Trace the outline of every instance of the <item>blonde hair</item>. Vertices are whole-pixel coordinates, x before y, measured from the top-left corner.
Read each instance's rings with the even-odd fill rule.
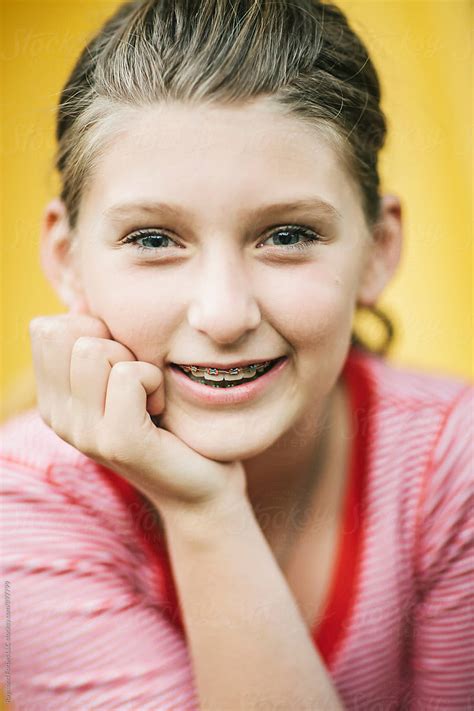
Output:
[[[97,163],[127,109],[150,106],[163,101],[241,103],[265,96],[270,97],[286,110],[324,133],[332,143],[359,192],[367,225],[371,230],[378,220],[380,211],[379,181],[377,159],[386,137],[386,120],[380,106],[381,91],[377,74],[364,44],[350,27],[344,14],[336,6],[314,0],[182,0],[141,0],[121,5],[83,50],[62,91],[58,108],[56,136],[58,143],[56,165],[62,180],[61,196],[67,208],[71,229],[76,225],[82,197]],[[383,345],[373,348],[353,333],[352,344],[383,356],[392,343],[393,324],[381,310],[374,307],[371,311],[386,329]]]

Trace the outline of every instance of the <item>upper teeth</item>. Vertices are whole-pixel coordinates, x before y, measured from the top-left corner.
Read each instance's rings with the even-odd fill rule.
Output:
[[[224,380],[229,381],[239,380],[243,378],[251,378],[259,371],[267,367],[272,361],[267,361],[262,363],[254,364],[244,367],[238,367],[227,369],[219,369],[210,367],[206,368],[202,368],[194,365],[184,365],[179,367],[183,370],[198,378],[203,378],[207,380],[220,381]]]

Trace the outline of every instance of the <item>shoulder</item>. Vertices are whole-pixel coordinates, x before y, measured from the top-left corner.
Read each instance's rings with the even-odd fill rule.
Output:
[[[419,368],[403,366],[373,355],[352,349],[349,360],[348,371],[354,387],[359,390],[360,411],[370,420],[372,441],[374,445],[378,442],[388,446],[390,442],[402,451],[409,449],[413,455],[417,450],[426,457],[436,444],[443,431],[454,441],[467,444],[469,425],[472,432],[472,410],[474,399],[474,385],[466,379],[441,372],[426,371]],[[465,428],[459,428],[459,420],[464,418],[468,420]]]
[[[442,373],[434,373],[392,364],[375,356],[362,354],[354,356],[350,369],[352,383],[358,383],[360,411],[357,416],[364,425],[362,437],[358,436],[356,442],[362,442],[364,467],[359,475],[364,493],[367,540],[366,549],[369,560],[384,561],[384,586],[391,568],[395,580],[404,581],[406,591],[425,591],[445,580],[457,585],[464,577],[473,555],[467,551],[473,545],[472,526],[472,483],[474,472],[474,385],[467,380]]]
[[[407,531],[419,530],[422,521],[428,524],[427,516],[435,528],[440,510],[440,496],[448,509],[457,496],[466,503],[469,490],[469,481],[473,473],[473,425],[474,385],[467,380],[442,373],[427,372],[420,369],[403,367],[369,354],[357,352],[351,354],[349,371],[353,386],[359,390],[356,426],[363,427],[363,444],[368,460],[368,479],[379,511],[384,500],[389,507],[397,506],[397,520],[405,522]]]
[[[398,443],[406,453],[414,453],[418,450],[425,461],[425,479],[435,472],[440,472],[444,460],[450,456],[467,456],[472,451],[473,429],[474,385],[465,379],[442,373],[429,372],[376,362],[371,368],[376,384],[376,400],[381,411],[389,421],[394,412],[397,415],[405,442]]]
[[[437,408],[449,408],[458,397],[465,393],[473,393],[474,385],[464,378],[432,370],[426,370],[413,366],[405,366],[374,355],[365,353],[356,349],[352,349],[349,358],[350,364],[364,375],[373,390],[374,399],[381,407],[385,404],[396,404],[399,408],[416,409],[421,409],[433,406]]]

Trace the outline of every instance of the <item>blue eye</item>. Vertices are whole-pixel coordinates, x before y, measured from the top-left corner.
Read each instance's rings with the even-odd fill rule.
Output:
[[[171,238],[154,230],[141,229],[133,233],[123,240],[123,243],[135,243],[139,251],[157,251],[163,248],[169,247],[174,245],[180,247]],[[149,242],[145,245],[143,242]],[[140,244],[140,239],[142,243]]]
[[[259,245],[259,247],[271,239],[280,241],[279,243],[268,246],[283,248],[279,251],[290,251],[307,249],[316,243],[319,243],[323,241],[322,237],[307,227],[293,225],[289,225],[277,229]],[[166,248],[173,247],[182,248],[172,238],[153,229],[140,229],[131,234],[124,239],[123,243],[130,243],[135,244],[138,250],[143,252],[162,251]],[[306,241],[298,241],[302,238]]]
[[[296,226],[286,226],[278,229],[271,234],[265,241],[276,238],[281,242],[279,244],[269,246],[283,247],[287,252],[296,249],[307,249],[315,243],[322,242],[322,237],[308,228],[294,225]],[[300,237],[305,237],[307,241],[301,242],[297,242]]]

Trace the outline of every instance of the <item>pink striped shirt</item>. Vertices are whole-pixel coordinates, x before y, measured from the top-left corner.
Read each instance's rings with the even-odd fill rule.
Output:
[[[351,348],[343,372],[351,395],[353,433],[351,461],[337,555],[324,611],[311,633],[347,709],[354,711],[463,711],[474,708],[473,543],[472,501],[473,475],[473,384],[454,377],[405,369]],[[15,711],[93,710],[185,711],[199,709],[176,591],[162,531],[146,499],[122,477],[99,465],[64,442],[32,410],[6,423],[2,428],[2,567],[10,609],[10,653],[2,655],[3,679],[7,673]]]

